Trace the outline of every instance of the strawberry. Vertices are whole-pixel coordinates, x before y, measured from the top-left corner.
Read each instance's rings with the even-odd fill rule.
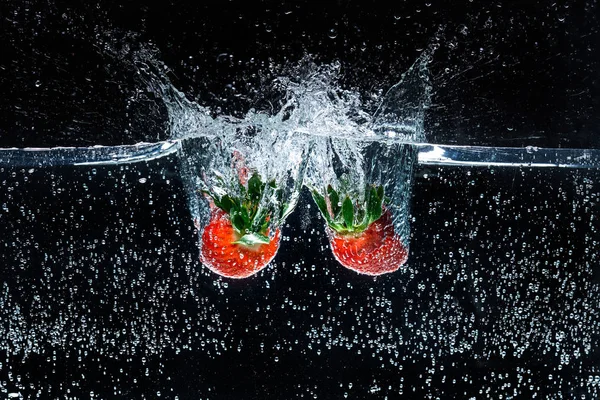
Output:
[[[280,229],[276,227],[271,235],[270,223],[276,210],[274,206],[262,206],[261,201],[265,195],[272,194],[277,202],[281,201],[281,190],[276,189],[275,181],[271,181],[268,185],[262,182],[259,174],[255,173],[246,181],[240,178],[239,187],[239,196],[224,193],[223,189],[214,190],[220,194],[209,191],[203,191],[210,199],[211,217],[201,236],[201,262],[214,272],[226,277],[235,278],[246,278],[263,269],[274,257],[278,249],[280,240]],[[284,218],[291,210],[287,207],[283,207],[280,218]]]
[[[343,266],[361,274],[378,275],[395,271],[401,267],[406,261],[408,256],[408,250],[402,239],[395,232],[391,214],[384,204],[385,197],[383,187],[372,185],[366,189],[365,202],[352,201],[350,193],[346,195],[341,203],[339,193],[329,185],[324,196],[316,190],[311,190],[314,200],[327,223],[327,232],[332,251],[335,257]]]
[[[274,258],[279,246],[280,230],[276,228],[274,237],[266,243],[246,244],[239,243],[242,236],[233,226],[230,217],[220,209],[213,207],[209,224],[205,227],[202,237],[202,243],[201,262],[214,272],[226,277],[235,278],[244,278],[252,275],[261,270]]]

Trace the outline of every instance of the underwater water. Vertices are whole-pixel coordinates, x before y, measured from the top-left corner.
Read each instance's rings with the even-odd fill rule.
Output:
[[[32,167],[4,166],[0,168],[2,257],[3,278],[0,294],[1,391],[8,397],[173,398],[392,398],[403,395],[425,398],[498,398],[594,397],[598,395],[599,286],[598,253],[598,169],[525,166],[416,164],[411,200],[410,254],[405,266],[393,273],[372,277],[343,268],[331,254],[322,219],[306,188],[302,189],[298,204],[283,226],[280,247],[272,263],[256,275],[240,280],[221,277],[201,265],[198,255],[198,233],[190,216],[178,153],[167,151],[162,157],[136,162]]]

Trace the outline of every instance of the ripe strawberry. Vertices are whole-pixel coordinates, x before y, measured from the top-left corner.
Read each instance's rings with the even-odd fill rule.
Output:
[[[209,224],[205,227],[202,238],[201,262],[214,272],[226,277],[235,278],[244,278],[252,275],[264,268],[274,257],[278,249],[280,240],[280,229],[276,229],[274,237],[266,243],[246,244],[239,243],[242,235],[233,227],[230,216],[217,207],[213,207]]]
[[[400,237],[395,234],[391,213],[383,204],[385,198],[382,186],[372,186],[367,189],[365,204],[352,201],[350,195],[346,195],[344,199],[340,204],[338,193],[329,184],[324,197],[316,190],[312,191],[313,198],[327,223],[327,233],[334,256],[343,266],[359,273],[370,275],[379,275],[395,271],[401,267],[407,260],[408,254],[407,248]]]
[[[275,206],[261,206],[261,200],[267,191],[274,196],[276,202],[281,202],[281,191],[276,189],[275,182],[271,181],[268,185],[261,181],[260,175],[255,173],[243,184],[239,183],[239,196],[225,194],[222,188],[217,191],[223,195],[219,195],[209,191],[203,191],[210,199],[211,217],[201,236],[201,262],[214,272],[226,277],[235,278],[246,278],[263,269],[274,257],[278,249],[280,240],[280,228],[275,228],[272,236],[270,226],[271,216],[277,211]],[[281,219],[291,211],[288,207],[282,207]]]

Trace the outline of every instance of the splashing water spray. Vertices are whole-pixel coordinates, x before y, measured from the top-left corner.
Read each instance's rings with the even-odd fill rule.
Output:
[[[279,245],[282,224],[295,207],[303,184],[309,188],[325,222],[332,251],[341,265],[363,274],[378,275],[395,271],[406,262],[408,255],[410,199],[412,172],[416,157],[415,143],[423,141],[424,111],[429,102],[430,92],[426,71],[431,54],[427,51],[387,94],[373,117],[364,112],[357,93],[340,89],[337,81],[340,69],[339,63],[318,66],[308,57],[301,61],[293,78],[282,76],[273,83],[285,92],[283,107],[272,115],[251,110],[241,119],[219,116],[211,119],[207,110],[188,100],[163,76],[158,79],[155,73],[148,81],[154,91],[159,92],[167,105],[172,137],[180,142],[180,161],[187,188],[190,209],[199,233],[200,257],[204,265],[220,275],[232,278],[245,278],[263,269],[274,257]]]
[[[118,51],[110,48],[114,57],[129,60],[143,86],[164,102],[168,113],[170,140],[156,143],[141,143],[133,146],[39,149],[0,149],[0,165],[22,166],[89,165],[124,163],[150,160],[177,152],[190,211],[199,235],[200,258],[203,265],[219,275],[231,278],[246,278],[262,270],[273,260],[279,247],[283,223],[297,204],[302,186],[308,187],[324,221],[328,240],[334,256],[341,265],[362,274],[379,275],[398,270],[408,260],[410,231],[410,209],[413,169],[416,164],[589,167],[597,164],[597,154],[576,158],[572,149],[524,149],[496,148],[491,159],[479,148],[426,144],[424,120],[432,95],[427,69],[436,47],[425,50],[398,82],[385,94],[373,116],[362,110],[359,93],[341,89],[338,80],[341,64],[318,65],[309,57],[304,58],[289,76],[283,76],[272,82],[284,95],[283,107],[271,114],[252,109],[242,118],[221,115],[213,117],[208,109],[186,98],[166,76],[166,66],[157,59],[156,52],[143,47],[134,51],[125,46]]]

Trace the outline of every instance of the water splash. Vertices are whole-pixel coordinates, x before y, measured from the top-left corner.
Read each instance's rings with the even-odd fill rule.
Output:
[[[106,47],[108,53],[133,67],[139,80],[140,92],[151,93],[165,105],[168,116],[169,136],[173,139],[183,139],[204,136],[208,137],[223,136],[245,130],[255,130],[255,140],[261,140],[261,132],[276,131],[296,131],[316,136],[352,138],[368,138],[372,140],[384,140],[391,139],[402,142],[425,142],[424,118],[431,101],[431,87],[428,68],[436,48],[432,46],[423,51],[414,63],[402,76],[399,82],[392,86],[382,98],[376,112],[372,115],[366,111],[367,102],[358,91],[344,88],[340,81],[344,73],[341,62],[319,64],[309,54],[296,63],[283,67],[280,75],[274,79],[264,78],[265,86],[258,89],[257,99],[276,92],[281,99],[277,101],[265,100],[271,104],[268,111],[252,108],[241,118],[222,114],[214,115],[209,108],[189,99],[174,85],[169,77],[171,73],[170,68],[160,60],[160,52],[151,45],[129,44],[112,43]]]
[[[370,128],[375,132],[377,137],[392,138],[402,142],[426,142],[426,137],[424,128],[425,114],[431,103],[432,89],[429,77],[428,66],[432,59],[435,46],[424,51],[421,55],[403,76],[401,80],[388,91],[372,120]]]
[[[246,171],[259,175],[264,182],[272,182],[273,190],[265,190],[261,195],[257,215],[268,209],[270,232],[277,231],[296,204],[303,184],[314,190],[321,190],[330,184],[339,191],[343,185],[347,194],[359,203],[367,204],[370,185],[382,186],[387,198],[386,210],[393,212],[393,222],[407,249],[409,232],[408,223],[411,177],[416,151],[401,144],[424,142],[424,119],[431,95],[427,69],[433,53],[433,47],[425,51],[383,98],[374,116],[365,111],[366,104],[357,91],[344,88],[340,82],[343,72],[341,63],[319,64],[310,56],[282,69],[283,73],[261,88],[259,95],[267,98],[274,93],[276,98],[268,111],[252,108],[241,118],[224,115],[213,115],[209,109],[187,98],[169,79],[169,68],[159,59],[157,50],[142,46],[134,49],[124,46],[116,53],[118,57],[130,60],[142,85],[164,103],[167,111],[171,138],[182,142],[180,160],[191,212],[202,237],[202,232],[211,219],[211,201],[206,194],[239,198],[248,190]]]

